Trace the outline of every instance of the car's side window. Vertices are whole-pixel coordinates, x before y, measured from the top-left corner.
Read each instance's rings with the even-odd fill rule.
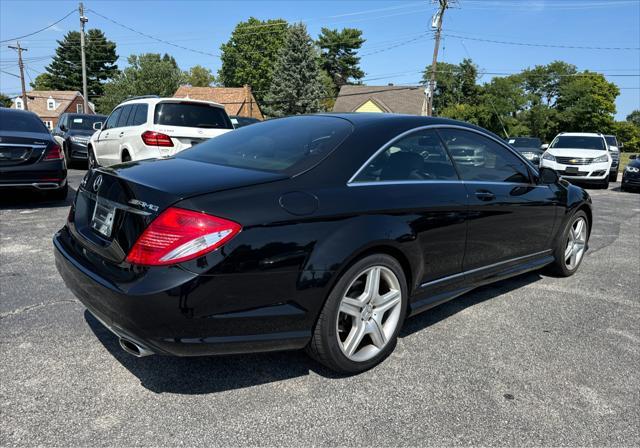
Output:
[[[530,183],[529,175],[525,163],[507,149],[491,139],[478,134],[474,132],[457,129],[443,128],[438,131],[444,141],[463,180],[471,181],[505,182]]]
[[[117,127],[123,127],[127,126],[127,121],[128,123],[129,116],[133,107],[132,105],[127,105],[123,107],[123,108],[117,123]]]
[[[117,127],[117,123],[119,119],[120,115],[122,111],[122,108],[116,108],[111,114],[108,118],[105,123],[104,130],[109,129]]]
[[[386,150],[382,152],[360,172],[353,182],[404,181],[439,180],[459,180],[456,171],[440,139],[434,130],[421,130],[408,135],[391,144]]]
[[[135,110],[135,114],[132,113],[133,118],[131,126],[138,126],[146,123],[147,119],[148,108],[147,104],[141,104],[138,104]]]

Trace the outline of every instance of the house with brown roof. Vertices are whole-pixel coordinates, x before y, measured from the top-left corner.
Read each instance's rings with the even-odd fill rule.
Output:
[[[53,91],[34,90],[26,93],[28,110],[37,114],[49,129],[55,128],[58,122],[59,117],[64,113],[84,113],[84,100],[82,94],[77,91]],[[22,97],[15,97],[10,108],[21,109],[25,109]],[[86,114],[95,114],[94,105],[89,102],[89,109]]]
[[[195,87],[184,85],[179,87],[173,96],[177,98],[186,98],[216,102],[224,106],[228,115],[232,115],[256,118],[260,120],[265,119],[252,93],[251,89],[247,84],[243,87]]]
[[[346,85],[342,86],[334,105],[333,112],[367,112],[392,113],[418,115],[426,115],[426,98],[423,86],[395,86],[391,84],[386,86]]]

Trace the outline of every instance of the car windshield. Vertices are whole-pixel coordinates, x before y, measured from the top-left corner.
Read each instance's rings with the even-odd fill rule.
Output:
[[[611,146],[618,146],[618,144],[617,140],[615,136],[605,136],[605,139],[607,143]]]
[[[105,116],[72,116],[69,120],[69,128],[77,130],[93,130],[93,123],[100,122],[104,121]]]
[[[200,128],[233,129],[233,126],[224,109],[206,104],[198,103],[181,102],[179,103],[168,102],[158,104],[155,109],[154,123],[162,125]]]
[[[0,110],[0,131],[28,132],[41,133],[49,132],[42,121],[34,114],[30,113],[16,112],[7,109],[3,110]]]
[[[271,120],[245,127],[219,136],[180,153],[176,157],[228,166],[268,171],[296,175],[316,165],[337,147],[352,131],[352,124],[345,119],[323,116],[299,116]]]
[[[558,136],[551,144],[550,148],[573,148],[577,149],[600,150],[604,150],[606,149],[604,140],[600,137],[582,136]]]
[[[541,140],[537,138],[525,137],[516,137],[508,139],[508,143],[514,147],[525,148],[540,148],[541,144]]]

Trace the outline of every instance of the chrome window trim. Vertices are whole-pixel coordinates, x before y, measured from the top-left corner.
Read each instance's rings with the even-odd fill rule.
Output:
[[[522,256],[517,257],[499,262],[476,268],[458,273],[431,281],[427,282],[421,284],[418,288],[422,288],[438,284],[453,279],[496,267],[509,263],[518,261],[546,254],[550,254],[553,252],[550,248],[546,250]]]
[[[384,184],[438,182],[466,182],[462,180],[436,180],[400,181],[383,181],[377,182],[373,181],[361,182],[354,181],[357,177],[379,154],[387,149],[399,140],[410,134],[424,130],[433,129],[457,129],[472,132],[490,139],[497,143],[524,163],[537,177],[539,174],[538,170],[528,161],[515,150],[511,148],[508,144],[480,130],[464,126],[451,124],[433,124],[413,128],[402,133],[394,137],[384,144],[369,157],[365,162],[351,177],[347,182],[347,186],[356,186],[359,184],[374,184],[378,185],[385,182]],[[468,183],[476,182],[487,183],[491,182],[475,181],[465,181]],[[497,184],[504,184],[508,182],[493,182]],[[455,166],[455,161],[451,160],[451,163]],[[524,185],[522,182],[517,184]]]

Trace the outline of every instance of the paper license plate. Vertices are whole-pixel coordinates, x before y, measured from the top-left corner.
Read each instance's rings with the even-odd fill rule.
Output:
[[[110,237],[112,232],[116,208],[106,204],[98,196],[96,203],[91,222],[91,227],[99,233],[106,237]]]

